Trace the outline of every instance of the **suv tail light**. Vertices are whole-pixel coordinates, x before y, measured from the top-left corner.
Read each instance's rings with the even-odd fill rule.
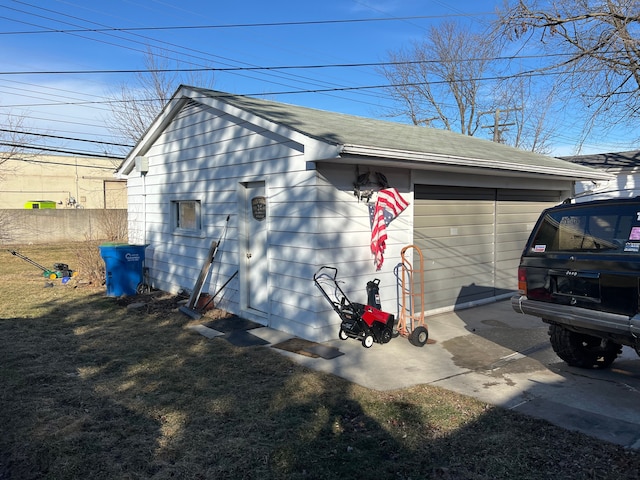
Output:
[[[527,289],[526,272],[525,268],[519,266],[518,271],[518,289],[520,294],[525,295],[527,294]]]

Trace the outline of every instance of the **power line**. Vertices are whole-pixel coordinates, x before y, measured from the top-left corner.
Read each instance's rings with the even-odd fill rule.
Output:
[[[171,68],[149,69],[103,69],[81,70],[59,70],[37,71],[0,71],[0,75],[66,75],[89,74],[122,74],[145,73],[184,73],[207,72],[259,71],[266,70],[270,71],[300,69],[356,68],[394,66],[428,64],[472,62],[491,60],[496,61],[508,61],[572,56],[569,54],[546,54],[542,55],[514,56],[502,56],[487,58],[453,59],[445,61],[439,59],[431,60],[400,61],[386,62],[373,62],[329,64],[288,65],[266,66],[230,67]]]
[[[133,145],[93,140],[61,136],[45,134],[27,132],[25,131],[21,131],[5,129],[0,129],[0,132],[13,133],[21,135],[25,135],[36,136],[46,138],[51,138],[67,140],[79,142],[95,143],[98,144],[116,146],[124,147],[133,148]]]
[[[173,43],[134,33],[123,32],[157,44],[167,45],[192,52],[209,57],[223,60],[223,65],[225,61],[237,63],[244,63],[216,55],[186,47],[182,47]],[[70,33],[69,35],[109,45],[127,49],[132,51],[144,53],[144,51],[137,48],[97,39],[75,33]],[[285,78],[289,77],[299,81],[301,80],[306,83],[316,85],[321,85],[315,78],[312,79],[290,74],[281,75],[280,73],[272,71],[265,71],[265,74],[271,76]],[[104,25],[91,21],[87,20],[27,3],[16,1],[18,3],[42,10],[85,22],[104,27]],[[52,18],[9,7],[3,7],[11,10],[49,20],[56,22],[61,22]],[[101,35],[122,39],[122,38],[106,32]],[[202,57],[197,57],[188,52],[188,56],[201,60],[207,60]],[[271,83],[289,87],[291,86],[279,82],[271,81]],[[251,78],[239,72],[230,72],[239,76]],[[54,31],[58,29],[47,27],[43,27],[35,25],[41,28],[46,28],[50,31]],[[123,40],[137,44],[141,42],[128,39]],[[177,50],[168,50],[173,53],[180,54]],[[68,25],[75,25],[68,22],[62,22]],[[18,20],[14,20],[23,23],[28,23]],[[165,58],[169,59],[170,57],[162,55]],[[194,64],[194,62],[186,62]]]
[[[88,123],[87,120],[74,122],[69,120],[61,120],[58,116],[54,119],[50,118],[47,118],[31,115],[27,117],[32,120],[37,120],[47,122],[54,122],[58,124],[62,123],[66,124],[75,125],[80,125],[84,127],[95,127],[97,128],[104,127],[104,124]],[[55,131],[62,132],[61,130],[51,129],[51,131]]]
[[[347,87],[337,87],[313,89],[296,90],[269,92],[260,92],[240,94],[233,94],[229,93],[230,96],[255,96],[253,97],[267,96],[301,94],[338,92],[359,91],[382,89],[423,86],[427,84],[431,85],[448,84],[452,82],[451,80],[436,80],[428,82],[408,82],[397,84],[364,85]],[[525,78],[541,76],[549,76],[562,74],[562,72],[540,72],[532,70],[533,71],[522,72],[510,75],[477,78],[460,80],[461,81],[500,81],[518,78]],[[130,100],[109,100],[107,101],[90,101],[32,104],[19,104],[3,106],[8,108],[42,106],[75,105],[84,105],[110,103],[118,103],[127,102]],[[152,102],[162,100],[155,97],[155,99],[147,99],[135,100],[138,102]],[[224,95],[219,95],[219,97],[224,97]]]
[[[233,73],[239,76],[258,79],[262,78],[276,85],[295,88],[294,90],[275,92],[261,92],[253,96],[296,94],[303,93],[319,93],[329,96],[345,98],[355,101],[356,95],[331,95],[331,93],[344,92],[361,92],[361,96],[368,95],[363,92],[372,92],[369,96],[381,98],[381,94],[373,93],[374,89],[392,88],[394,85],[375,85],[353,86],[338,85],[332,82],[319,80],[322,78],[327,78],[327,76],[310,79],[286,73],[283,70],[321,68],[331,68],[331,65],[291,66],[271,67],[248,66],[213,69],[205,69],[212,71],[219,71]],[[43,30],[23,33],[59,33],[68,34],[74,37],[98,42],[102,41],[89,34],[93,32],[101,36],[108,36],[119,40],[116,42],[102,42],[103,43],[138,52],[140,51],[141,40],[129,38],[125,36],[137,37],[141,39],[172,46],[212,58],[219,58],[237,65],[251,65],[243,62],[213,55],[207,52],[202,52],[134,33],[135,31],[154,30],[168,30],[175,27],[145,27],[119,28],[101,25],[92,21],[65,14],[61,11],[48,10],[25,2],[16,2],[18,3],[68,17],[97,26],[94,28],[80,28],[79,22],[67,23],[60,20],[45,16],[38,16],[61,26],[60,22],[73,28],[67,28],[43,27],[39,25],[33,25],[38,28],[47,28]],[[351,20],[320,20],[308,22],[277,22],[271,23],[212,25],[178,26],[177,28],[181,30],[212,27],[213,28],[243,28],[281,26],[303,24],[320,24],[329,22],[342,23],[347,23]],[[405,17],[370,19],[357,19],[353,21],[358,22],[402,20],[409,24],[408,19],[447,17],[455,15],[442,15],[444,16]],[[75,102],[71,101],[62,103],[45,103],[41,105],[89,105],[99,103],[114,103],[112,102]],[[295,87],[291,85],[284,85],[284,82],[277,82],[270,80],[265,76],[279,77],[278,71],[282,71],[282,77],[292,81],[287,83],[298,83]],[[368,63],[370,64],[342,64],[346,68],[351,66],[356,67],[370,67],[381,66],[385,64]],[[296,88],[298,86],[305,85],[331,86],[333,88],[316,88],[312,89]],[[166,69],[165,72],[178,72],[201,71],[201,69]],[[112,73],[142,73],[149,70],[140,70],[120,71],[116,70]],[[185,63],[196,65],[198,60],[203,59],[187,53],[193,60]],[[252,71],[261,72],[262,77],[258,75],[242,75]],[[544,56],[522,57],[510,57],[508,59],[548,57]],[[21,32],[0,32],[3,35],[19,34]],[[97,70],[86,73],[110,73],[106,71]],[[35,14],[25,11],[12,9],[31,16]],[[171,50],[171,54],[185,54],[181,51]],[[512,77],[502,77],[503,79],[524,76],[524,74],[517,74]],[[24,74],[37,74],[37,72],[24,72]],[[352,81],[344,80],[340,83],[352,83]],[[132,42],[134,46],[126,45],[125,42]],[[23,106],[38,106],[38,104],[28,104]],[[57,75],[67,72],[51,72]],[[10,72],[6,75],[13,75],[18,73]],[[81,74],[85,72],[68,72]],[[336,64],[335,69],[341,66]],[[164,56],[165,59],[171,56]],[[218,62],[224,65],[225,62]],[[526,76],[533,76],[531,73]]]
[[[72,165],[68,163],[61,162],[57,162],[45,160],[40,160],[28,158],[18,158],[12,156],[9,160],[15,161],[19,161],[27,163],[40,164],[45,164],[67,166],[73,166],[79,168],[101,169],[104,170],[114,171],[116,169],[114,167],[95,165],[81,165],[83,164]],[[109,159],[114,160],[123,160],[115,157],[109,157]],[[0,152],[0,157],[2,154]]]
[[[258,66],[219,68],[171,69],[156,70],[156,72],[200,72],[204,71],[233,73],[243,76],[240,72],[255,71],[277,76],[277,72],[286,70],[312,68],[331,68],[330,64],[305,66],[260,67]],[[65,30],[48,27],[48,31],[70,32],[74,31],[107,32],[128,33],[128,29],[121,29],[105,26],[95,22],[41,7],[22,1],[17,1],[17,3],[60,15],[76,20],[92,23],[99,26],[98,28],[80,29],[69,29]],[[322,93],[331,97],[330,92],[336,92],[349,90],[365,96],[370,89],[349,88],[342,85],[338,85],[324,82],[320,83],[316,78],[311,79],[287,74],[292,79],[301,80],[310,85],[329,85],[335,88],[327,88],[309,89],[308,91],[314,93]],[[60,72],[56,71],[46,72],[6,72],[5,75],[32,74],[76,74],[91,73],[95,74],[112,73],[120,74],[135,73],[143,73],[148,70],[137,70],[115,70],[109,71],[101,70]],[[399,17],[368,19],[356,19],[352,21],[386,21],[398,19],[419,18],[440,18],[452,15],[443,15],[441,16]],[[286,24],[303,23],[348,22],[352,20],[330,20],[326,21],[298,22],[273,22],[273,26]],[[384,66],[384,63],[370,63],[368,64],[344,64],[344,67],[354,66],[359,67]],[[52,18],[39,15],[9,7],[4,7],[12,10],[50,20],[57,21]],[[186,48],[140,35],[136,35],[143,39],[162,43],[180,48]],[[135,27],[132,29],[152,29],[165,27]],[[69,105],[89,105],[92,103],[65,103]],[[277,82],[270,82],[283,86],[289,87],[292,86]],[[198,52],[212,57],[223,58],[203,52]],[[134,48],[118,45],[131,50],[140,51]],[[72,35],[99,41],[82,35]],[[101,42],[112,45],[116,45],[111,42]],[[253,24],[233,24],[238,26]],[[269,25],[265,23],[252,25]],[[112,37],[115,35],[102,33]],[[38,106],[38,104],[30,104],[30,106]],[[72,26],[69,22],[62,22]],[[511,60],[515,57],[507,57]],[[342,66],[336,64],[336,68]]]
[[[30,146],[22,144],[7,142],[0,142],[0,146],[5,146],[13,148],[21,149],[36,150],[40,151],[62,153],[81,156],[100,158],[104,158],[120,160],[124,160],[124,157],[119,157],[111,155],[107,155],[85,152],[73,150],[59,149],[52,148],[39,146]]]
[[[123,32],[157,44],[167,45],[192,52],[212,58],[221,59],[224,65],[224,62],[243,63],[234,60],[189,48],[180,46],[172,43],[130,32]],[[264,71],[265,75],[277,78],[293,79],[311,85],[319,86],[323,84],[327,86],[328,82],[320,82],[315,78],[306,78],[301,76],[288,73],[282,74],[275,71]],[[101,24],[63,13],[16,0],[15,2],[45,11],[50,12],[80,21],[91,23],[100,27],[111,28]],[[117,45],[112,42],[106,42],[83,35],[75,34],[70,35],[95,41],[109,45],[114,45],[134,51],[141,51],[141,50],[123,45]],[[11,9],[19,12],[53,21],[59,21],[51,18],[15,9]],[[284,83],[270,80],[270,83],[287,87],[293,87]],[[239,76],[249,78],[253,78],[238,71],[233,73]],[[206,60],[202,57],[197,57],[189,53],[186,55],[201,60]],[[104,32],[101,34],[120,39],[114,35]],[[139,40],[135,41],[128,39],[124,40],[139,44]],[[179,55],[181,52],[174,50],[168,50]],[[60,29],[48,28],[49,32]],[[163,58],[170,58],[164,54]],[[67,22],[62,22],[66,24],[73,25]],[[367,95],[365,92],[360,94]]]
[[[163,31],[172,30],[192,30],[215,29],[242,28],[298,26],[322,25],[356,23],[363,23],[433,19],[457,17],[468,17],[470,14],[448,14],[444,15],[429,15],[400,17],[378,18],[352,19],[337,19],[323,20],[250,23],[223,24],[211,25],[182,25],[147,27],[112,27],[90,28],[62,29],[40,30],[5,32],[0,32],[0,35],[18,35],[52,33],[85,33],[94,32],[98,33],[109,32]],[[484,13],[474,13],[473,16],[494,15],[494,11]],[[0,17],[7,20],[16,21],[10,18]],[[13,10],[17,10],[4,6],[0,6]]]

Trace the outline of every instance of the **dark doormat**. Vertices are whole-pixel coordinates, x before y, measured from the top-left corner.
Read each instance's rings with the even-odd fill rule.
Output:
[[[245,330],[234,330],[225,334],[222,338],[226,340],[230,343],[235,346],[241,347],[258,346],[265,345],[269,344],[269,342],[250,333]]]
[[[231,316],[229,317],[213,320],[204,324],[207,327],[224,333],[228,333],[240,330],[248,330],[261,327],[264,325],[236,316]]]
[[[345,354],[334,347],[329,347],[303,339],[297,338],[292,338],[277,344],[272,347],[314,358],[320,357],[326,359],[331,359]]]

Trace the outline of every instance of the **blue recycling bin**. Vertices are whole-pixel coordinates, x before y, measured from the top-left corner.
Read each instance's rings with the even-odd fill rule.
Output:
[[[125,295],[135,295],[138,291],[138,287],[142,285],[144,279],[143,274],[145,255],[145,250],[148,245],[135,245],[118,243],[99,245],[101,256],[105,263],[106,269],[106,292],[107,296],[114,297]]]

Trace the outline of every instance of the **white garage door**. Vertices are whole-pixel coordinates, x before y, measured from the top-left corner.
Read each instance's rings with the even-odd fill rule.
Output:
[[[414,225],[414,242],[424,254],[425,311],[462,304],[495,297],[517,289],[517,268],[522,250],[533,225],[544,208],[559,203],[562,199],[560,191],[521,190],[415,185]]]

